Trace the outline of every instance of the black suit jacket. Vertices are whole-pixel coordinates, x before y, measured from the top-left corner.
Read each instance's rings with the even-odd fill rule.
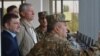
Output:
[[[2,52],[2,56],[19,56],[18,43],[17,45],[16,36],[15,38],[8,32],[4,30],[1,32],[1,44]]]

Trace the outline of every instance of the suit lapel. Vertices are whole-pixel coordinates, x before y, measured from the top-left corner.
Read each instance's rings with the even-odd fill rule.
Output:
[[[21,23],[25,28],[25,29],[28,34],[32,39],[35,44],[31,31],[30,33],[30,26],[23,21],[25,20],[22,20]],[[34,28],[33,29],[34,31]]]

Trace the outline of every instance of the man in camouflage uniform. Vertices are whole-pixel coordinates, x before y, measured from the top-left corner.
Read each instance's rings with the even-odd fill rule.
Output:
[[[47,12],[45,11],[41,12],[38,13],[39,21],[40,24],[39,27],[38,27],[35,29],[37,33],[37,35],[38,41],[39,41],[44,38],[41,37],[45,37],[45,33],[47,32],[47,19],[46,18]]]
[[[51,15],[47,17],[48,25],[47,31],[48,33],[44,39],[43,39],[35,45],[27,56],[80,56],[80,51],[78,51],[74,49],[66,38],[67,36],[66,32],[67,32],[65,24],[62,19],[62,22],[61,20],[57,20],[57,18]]]

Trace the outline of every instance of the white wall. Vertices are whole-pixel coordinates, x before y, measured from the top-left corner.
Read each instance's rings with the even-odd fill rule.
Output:
[[[49,0],[26,0],[26,2],[32,4],[32,5],[34,9],[35,14],[33,24],[35,28],[39,25],[38,18],[38,12],[42,11],[46,11],[49,12]]]
[[[49,0],[43,0],[43,11],[48,11],[48,14],[50,12],[49,7]]]
[[[79,31],[86,35],[90,37],[92,37],[92,38],[97,40],[98,33],[100,30],[100,0],[79,0]]]

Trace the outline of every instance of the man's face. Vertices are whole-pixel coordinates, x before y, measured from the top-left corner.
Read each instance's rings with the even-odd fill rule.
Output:
[[[39,21],[41,26],[45,26],[43,27],[47,26],[47,22],[46,18],[41,18]]]
[[[66,37],[67,37],[67,32],[66,28],[67,28],[65,23],[63,21],[62,26],[62,35]]]
[[[32,6],[28,6],[28,8],[22,13],[25,15],[23,15],[27,20],[32,21],[34,16],[34,12]]]
[[[60,25],[59,29],[59,33],[62,35],[60,36],[67,37],[67,29],[66,31],[67,28],[65,23],[63,22],[61,22]]]
[[[12,20],[8,23],[6,23],[7,27],[7,29],[13,32],[19,32],[20,24],[20,23],[19,19],[10,19]]]
[[[56,27],[57,31],[56,31],[60,36],[64,37],[67,37],[67,33],[66,26],[64,22],[60,22],[56,24],[59,26],[56,26],[57,28]]]

